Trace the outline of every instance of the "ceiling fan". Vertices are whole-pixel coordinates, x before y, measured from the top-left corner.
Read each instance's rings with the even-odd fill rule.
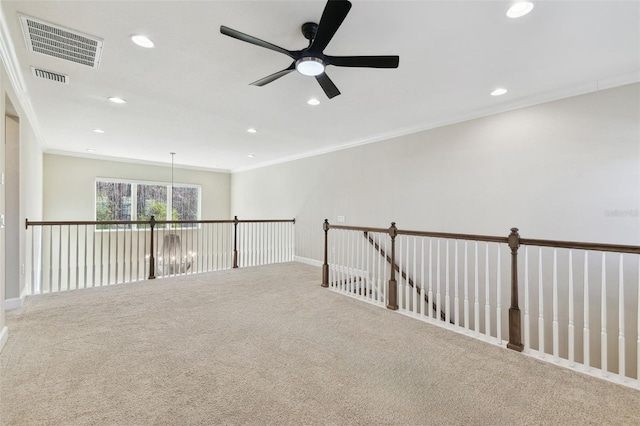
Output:
[[[228,36],[287,55],[294,60],[289,67],[256,81],[250,84],[256,86],[263,86],[274,81],[295,70],[302,74],[315,77],[329,99],[341,94],[339,90],[325,72],[327,66],[383,68],[397,68],[399,63],[399,56],[332,56],[323,54],[324,50],[346,17],[351,7],[351,2],[344,0],[328,0],[320,20],[318,24],[310,22],[304,23],[301,28],[303,36],[309,40],[309,46],[301,50],[290,51],[252,36],[243,33],[224,26],[220,26],[221,33]]]

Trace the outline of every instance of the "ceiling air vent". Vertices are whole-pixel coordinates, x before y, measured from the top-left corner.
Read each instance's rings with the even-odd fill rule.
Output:
[[[54,72],[34,67],[31,67],[32,73],[36,77],[37,77],[57,82],[65,84],[69,84],[69,76],[67,75]]]
[[[98,69],[103,44],[103,40],[89,35],[83,34],[73,30],[55,25],[41,20],[20,14],[20,18],[26,43],[29,50]]]

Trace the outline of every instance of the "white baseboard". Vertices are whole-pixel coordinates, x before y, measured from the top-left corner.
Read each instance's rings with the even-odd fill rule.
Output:
[[[322,267],[324,262],[313,259],[299,256],[294,256],[294,261],[314,266],[318,267]]]
[[[1,352],[8,338],[8,329],[5,325],[0,332],[0,352]]]
[[[6,299],[5,302],[5,309],[6,311],[21,308],[24,303],[25,297],[24,295],[18,298]]]

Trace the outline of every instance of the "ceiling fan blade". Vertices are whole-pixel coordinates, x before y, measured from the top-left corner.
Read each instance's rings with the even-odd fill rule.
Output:
[[[382,68],[397,68],[399,63],[399,56],[351,56],[343,57],[325,56],[327,64],[336,66],[349,67],[359,67]]]
[[[252,36],[246,34],[236,30],[230,28],[225,26],[220,26],[220,32],[224,35],[252,44],[262,47],[287,55],[293,59],[297,59],[296,52],[289,51],[285,49]]]
[[[316,76],[315,77],[324,91],[328,98],[330,99],[338,95],[340,95],[340,91],[338,89],[332,81],[326,74],[327,73],[323,73]]]
[[[346,17],[351,7],[351,3],[346,0],[329,0],[326,5],[319,23],[316,35],[309,49],[310,51],[317,52],[322,52],[326,47]]]
[[[263,86],[274,81],[295,70],[295,61],[287,68],[272,74],[268,76],[254,82],[249,85],[257,86]]]

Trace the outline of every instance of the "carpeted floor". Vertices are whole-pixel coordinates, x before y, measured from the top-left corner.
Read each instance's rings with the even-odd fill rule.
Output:
[[[640,424],[640,392],[563,369],[320,288],[321,271],[316,267],[289,263],[159,280],[28,298],[22,310],[7,312],[10,338],[0,357],[0,425],[280,425],[581,424]]]

